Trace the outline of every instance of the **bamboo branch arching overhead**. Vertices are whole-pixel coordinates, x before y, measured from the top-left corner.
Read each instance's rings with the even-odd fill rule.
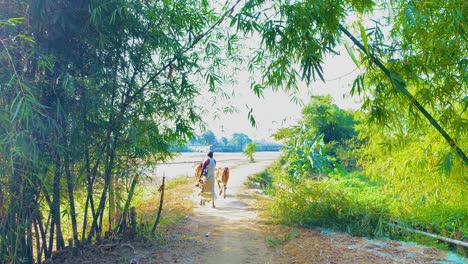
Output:
[[[408,90],[405,83],[403,82],[396,83],[395,80],[396,75],[392,74],[389,69],[385,67],[381,61],[374,55],[367,51],[364,45],[358,40],[345,28],[341,25],[339,25],[339,29],[362,51],[368,56],[375,65],[377,65],[391,81],[395,88],[409,100],[425,117],[430,123],[444,138],[457,154],[463,161],[466,166],[468,166],[468,158],[461,148],[457,144],[455,141],[441,126],[433,117],[419,102]]]

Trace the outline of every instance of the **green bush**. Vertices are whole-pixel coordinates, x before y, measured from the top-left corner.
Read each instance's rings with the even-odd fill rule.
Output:
[[[364,194],[362,186],[368,185],[356,178],[350,179],[338,179],[331,178],[322,181],[308,180],[303,180],[299,184],[291,185],[276,185],[274,200],[271,210],[272,214],[277,221],[285,224],[309,227],[325,227],[348,232],[355,235],[368,236],[382,236],[384,233],[384,226],[383,222],[389,217],[388,207],[384,198],[379,196],[376,188],[368,186]]]
[[[269,209],[276,222],[293,226],[310,227],[324,227],[361,236],[387,236],[393,238],[415,240],[421,243],[446,248],[446,246],[433,240],[407,233],[402,233],[388,223],[396,223],[402,226],[432,232],[436,234],[451,236],[455,230],[462,230],[463,234],[467,234],[468,210],[463,210],[465,205],[458,199],[456,194],[453,198],[440,196],[436,200],[425,194],[412,192],[411,187],[404,193],[401,188],[397,191],[383,179],[373,180],[358,172],[348,173],[336,170],[327,177],[316,180],[316,178],[305,178],[298,180],[291,176],[284,167],[286,163],[281,160],[268,168],[265,172],[254,175],[251,180],[266,189],[266,193],[271,195],[271,205]]]

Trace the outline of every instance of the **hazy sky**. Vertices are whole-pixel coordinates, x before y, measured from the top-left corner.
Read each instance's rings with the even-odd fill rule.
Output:
[[[237,113],[228,113],[222,114],[217,118],[213,118],[212,113],[208,113],[204,118],[208,125],[207,129],[212,131],[217,135],[218,139],[223,136],[230,138],[233,133],[240,132],[246,134],[251,138],[255,140],[273,140],[271,136],[278,128],[285,127],[296,124],[301,117],[301,110],[303,106],[290,102],[290,98],[282,91],[274,92],[269,90],[265,92],[264,98],[258,98],[249,88],[247,73],[242,73],[237,77],[240,81],[232,88],[236,90],[236,95],[232,103],[240,111]],[[324,66],[324,76],[327,83],[319,82],[312,83],[309,88],[304,86],[301,90],[300,98],[307,104],[311,94],[316,95],[325,95],[330,94],[333,98],[335,104],[344,109],[357,109],[359,105],[357,98],[350,98],[349,93],[352,83],[359,72],[345,50],[340,56],[336,56],[332,58],[328,58]],[[257,127],[253,128],[250,124],[247,117],[248,109],[246,105],[253,108],[253,114],[257,123]]]
[[[239,132],[244,133],[255,140],[266,140],[273,141],[271,134],[275,133],[278,128],[285,127],[296,124],[301,117],[301,110],[303,106],[292,103],[286,94],[282,92],[276,92],[266,91],[263,99],[256,97],[250,89],[250,84],[246,81],[248,78],[248,74],[244,72],[236,78],[241,81],[233,88],[236,92],[236,97],[233,103],[240,112],[233,114],[222,114],[219,119],[214,119],[212,113],[208,113],[204,118],[208,125],[207,129],[211,130],[217,135],[218,139],[222,136],[230,138],[232,133]],[[331,95],[334,103],[343,109],[357,109],[361,106],[357,97],[351,98],[349,93],[353,82],[357,76],[361,73],[349,56],[343,45],[339,44],[337,48],[341,54],[325,59],[325,63],[323,67],[326,83],[321,82],[316,82],[307,87],[301,88],[301,98],[306,105],[309,101],[310,95]],[[386,24],[386,17],[390,17],[393,15],[383,6],[369,15],[361,17],[351,15],[347,17],[346,23],[349,27],[350,31],[353,31],[353,25],[357,22],[362,22],[364,26],[369,27],[373,26],[375,19],[383,19],[384,25]],[[251,127],[247,117],[248,109],[245,104],[253,108],[253,113],[257,123],[257,128]],[[252,37],[248,37],[244,44],[250,48],[258,46],[259,38]],[[346,37],[341,40],[348,43],[352,50],[356,48],[352,44]],[[387,36],[389,28],[381,26],[381,29]]]
[[[290,101],[288,95],[281,91],[276,92],[268,91],[264,92],[264,98],[258,98],[250,89],[249,74],[245,71],[234,77],[239,82],[231,88],[235,90],[236,97],[230,103],[238,109],[238,113],[223,113],[217,118],[213,118],[214,113],[207,113],[204,119],[208,125],[207,129],[212,131],[217,135],[218,139],[223,136],[230,138],[233,133],[239,132],[244,133],[254,140],[264,140],[273,141],[271,134],[275,133],[278,128],[285,127],[296,124],[301,117],[301,110],[304,105],[298,105]],[[341,54],[326,58],[323,66],[325,82],[319,81],[313,83],[307,88],[304,83],[301,87],[300,97],[305,105],[308,103],[311,95],[331,95],[335,104],[344,109],[357,109],[360,105],[358,97],[351,98],[349,93],[354,80],[360,72],[349,56],[343,45],[339,45],[338,50]],[[249,48],[255,48],[259,42],[259,38],[251,37],[245,39],[244,45]],[[247,105],[253,109],[253,114],[256,120],[257,124],[256,128],[251,127],[247,116],[249,111]],[[348,23],[350,24],[358,18],[350,17]],[[353,45],[343,38],[351,46]],[[218,105],[223,103],[217,102]]]

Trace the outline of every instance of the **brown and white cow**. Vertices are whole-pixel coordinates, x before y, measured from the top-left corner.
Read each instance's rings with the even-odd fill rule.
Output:
[[[202,170],[203,162],[199,163],[197,163],[195,170],[195,175],[194,175],[197,181],[200,179],[201,174]]]
[[[216,172],[216,182],[217,180],[219,191],[220,189],[219,195],[224,194],[224,198],[226,198],[226,193],[227,185],[229,178],[229,169],[228,167],[224,167],[224,168],[219,167]]]

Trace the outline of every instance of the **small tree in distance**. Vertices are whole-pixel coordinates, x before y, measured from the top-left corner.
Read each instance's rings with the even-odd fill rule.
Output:
[[[243,151],[243,153],[245,156],[249,158],[250,162],[254,162],[253,154],[256,152],[256,144],[253,142],[249,142],[245,147]]]

